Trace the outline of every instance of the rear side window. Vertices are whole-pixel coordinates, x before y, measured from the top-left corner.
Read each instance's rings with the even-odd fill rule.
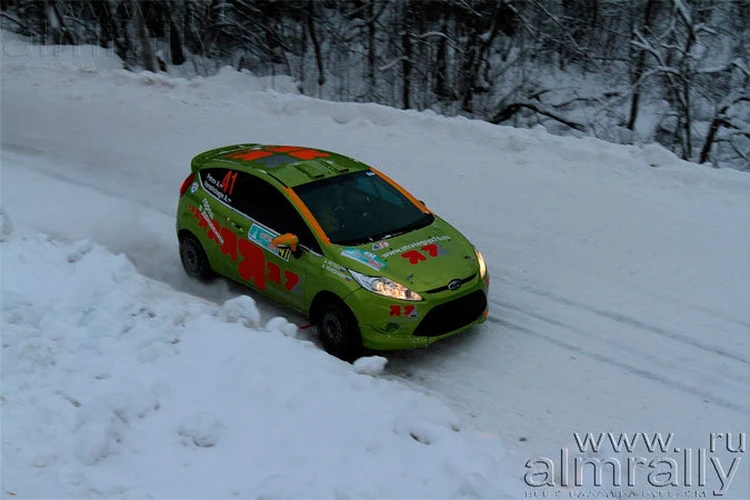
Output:
[[[321,250],[310,229],[296,209],[292,204],[276,187],[257,177],[243,172],[238,172],[239,176],[237,180],[234,205],[236,209],[251,218],[280,234],[292,233],[298,236],[300,243],[320,254]]]
[[[236,208],[234,200],[237,179],[239,172],[223,168],[209,168],[200,171],[200,176],[201,182],[204,188],[215,197],[226,204]]]
[[[200,175],[204,188],[215,197],[248,217],[281,234],[289,232],[297,235],[301,244],[319,253],[321,249],[308,226],[292,204],[276,187],[253,175],[243,172],[222,168],[201,169]]]

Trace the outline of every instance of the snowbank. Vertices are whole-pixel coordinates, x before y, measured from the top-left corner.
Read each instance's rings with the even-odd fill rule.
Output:
[[[519,496],[515,481],[506,479],[503,450],[498,439],[464,431],[455,415],[438,401],[377,376],[385,362],[376,358],[361,360],[356,367],[334,359],[309,342],[291,338],[297,329],[283,318],[274,318],[262,327],[258,311],[251,297],[238,297],[220,306],[179,292],[138,274],[128,260],[88,241],[67,244],[17,229],[2,243],[3,421],[3,494],[19,497],[140,497],[389,498],[488,497]]]

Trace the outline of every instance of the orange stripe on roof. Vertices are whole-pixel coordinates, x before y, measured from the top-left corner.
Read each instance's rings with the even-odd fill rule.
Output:
[[[303,150],[288,152],[287,154],[291,156],[300,160],[311,160],[322,157],[328,157],[331,155],[328,153],[311,149],[303,149]]]
[[[233,159],[237,159],[247,161],[251,161],[262,158],[267,157],[272,155],[273,153],[267,151],[248,149],[230,153],[224,156]]]
[[[389,177],[375,168],[370,167],[370,171],[371,170],[395,188],[410,201],[420,210],[425,213],[431,213],[433,212],[429,209],[422,203],[418,200],[410,193]]]
[[[309,209],[293,189],[285,186],[284,189],[289,196],[294,202],[304,217],[312,227],[314,231],[325,245],[329,245],[330,241],[327,235]]]
[[[282,153],[287,153],[293,151],[301,150],[306,148],[301,147],[297,146],[267,146],[262,149],[268,151]]]

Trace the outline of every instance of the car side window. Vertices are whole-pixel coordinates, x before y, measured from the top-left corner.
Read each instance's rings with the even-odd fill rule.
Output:
[[[298,236],[300,243],[321,254],[320,246],[302,217],[291,203],[276,187],[257,177],[243,172],[238,173],[232,206],[242,213],[281,234],[292,233]]]
[[[202,169],[199,174],[203,187],[216,198],[230,206],[234,206],[234,199],[236,187],[237,176],[238,172],[224,168],[210,168],[206,169]]]

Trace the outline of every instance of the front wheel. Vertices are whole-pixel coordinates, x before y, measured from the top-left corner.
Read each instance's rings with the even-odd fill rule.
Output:
[[[179,246],[180,256],[183,267],[188,275],[201,280],[207,281],[214,277],[208,258],[201,244],[195,237],[190,234],[186,234],[179,239]]]
[[[317,326],[321,343],[327,352],[345,361],[354,361],[362,354],[363,348],[361,334],[356,319],[349,309],[343,304],[332,302],[324,305],[317,317]]]

